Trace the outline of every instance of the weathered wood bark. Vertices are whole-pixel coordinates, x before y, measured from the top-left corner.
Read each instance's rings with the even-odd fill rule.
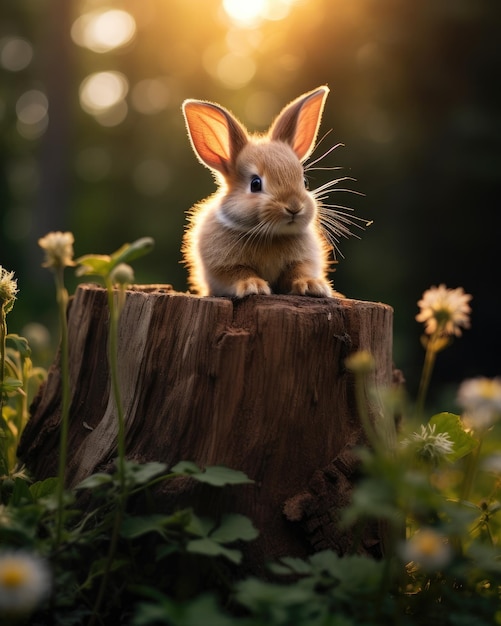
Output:
[[[160,460],[171,466],[181,460],[192,460],[202,466],[223,465],[246,472],[255,484],[220,490],[202,489],[183,479],[168,484],[159,495],[160,507],[167,509],[192,503],[217,514],[228,509],[249,515],[261,532],[259,539],[248,546],[250,568],[257,571],[265,560],[288,554],[300,557],[326,546],[345,553],[350,537],[335,524],[341,507],[348,502],[357,466],[352,448],[364,440],[355,405],[352,375],[344,367],[345,356],[357,350],[370,350],[378,365],[368,381],[379,389],[392,384],[392,310],[388,305],[350,300],[309,298],[288,296],[256,296],[237,301],[226,298],[199,298],[170,291],[168,287],[154,286],[129,290],[119,326],[119,373],[126,418],[128,458],[141,461]],[[91,285],[79,286],[69,312],[71,400],[70,449],[67,479],[72,486],[95,471],[109,467],[115,455],[117,417],[110,387],[107,353],[108,308],[104,289]],[[58,450],[61,390],[59,364],[55,362],[45,386],[32,408],[32,417],[24,433],[20,454],[36,477],[41,478],[56,474]],[[380,538],[377,531],[365,537],[367,551],[378,553]],[[371,398],[370,410],[373,419],[378,413],[377,400]]]

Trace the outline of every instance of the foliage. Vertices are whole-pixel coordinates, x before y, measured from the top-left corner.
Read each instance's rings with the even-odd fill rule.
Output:
[[[303,559],[288,556],[270,564],[267,578],[239,576],[243,545],[254,540],[258,534],[250,519],[234,512],[213,520],[190,509],[159,510],[155,505],[155,490],[171,480],[193,480],[212,489],[237,488],[252,481],[240,471],[218,466],[202,468],[190,461],[182,461],[170,468],[160,462],[136,463],[126,457],[125,440],[117,442],[117,463],[109,473],[94,473],[72,489],[64,489],[64,464],[58,476],[34,483],[16,463],[15,451],[28,416],[28,403],[34,392],[33,382],[44,380],[44,373],[32,365],[30,349],[25,339],[4,332],[0,347],[3,365],[0,435],[0,615],[3,623],[74,625],[120,623],[135,626],[230,626],[388,626],[455,625],[484,626],[501,623],[501,506],[498,501],[501,484],[501,380],[464,381],[457,398],[465,412],[460,416],[446,411],[425,419],[425,397],[437,353],[447,347],[447,333],[454,332],[454,306],[448,319],[443,302],[424,344],[426,349],[423,383],[415,407],[393,391],[369,390],[367,380],[375,364],[368,353],[353,354],[346,363],[355,378],[360,417],[371,445],[360,449],[361,478],[354,489],[351,503],[342,513],[342,524],[352,529],[355,538],[349,554],[339,555],[327,550]],[[116,324],[124,303],[130,268],[121,266],[151,249],[152,240],[144,239],[123,247],[112,255],[88,255],[78,260],[80,272],[101,275],[109,292],[110,320],[109,360],[112,379],[118,373],[113,366]],[[376,521],[384,531],[385,551],[383,559],[375,560],[359,554],[358,540],[365,524]],[[56,273],[57,301],[67,303],[61,269],[76,264],[67,256]],[[375,421],[367,413],[367,394],[380,393],[381,415]],[[399,433],[394,429],[397,414],[406,416]],[[115,403],[120,407],[119,385],[112,381]],[[2,327],[6,330],[6,316],[12,302],[2,309]],[[60,451],[67,445],[61,428]],[[15,602],[24,592],[24,604]],[[60,351],[69,349],[63,340]]]

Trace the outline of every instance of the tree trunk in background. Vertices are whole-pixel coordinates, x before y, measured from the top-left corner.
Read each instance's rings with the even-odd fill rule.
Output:
[[[44,87],[49,103],[49,121],[47,129],[42,138],[39,159],[39,169],[40,181],[33,216],[31,231],[26,253],[29,260],[26,265],[41,283],[49,284],[46,274],[40,268],[40,251],[37,244],[38,239],[50,231],[65,230],[70,227],[69,212],[69,180],[72,174],[70,154],[71,126],[71,112],[74,107],[74,86],[73,55],[74,45],[71,39],[71,27],[75,9],[73,3],[67,0],[53,0],[49,5],[49,13],[44,24],[44,42],[41,48]]]
[[[346,356],[358,350],[370,350],[377,365],[368,382],[379,389],[392,384],[392,309],[385,304],[337,299],[319,299],[291,296],[252,296],[239,301],[226,298],[199,298],[170,291],[166,286],[150,286],[129,290],[119,326],[118,362],[127,433],[127,455],[130,460],[166,462],[169,467],[182,460],[195,461],[199,466],[220,465],[244,471],[255,484],[218,489],[202,486],[189,479],[176,479],[157,492],[160,511],[192,504],[198,512],[216,515],[228,511],[248,514],[261,533],[258,539],[246,546],[248,569],[257,573],[264,561],[286,555],[304,556],[324,547],[347,552],[351,535],[337,526],[340,510],[348,502],[358,466],[352,448],[365,441],[355,406],[353,375],[343,367]],[[111,468],[116,451],[117,418],[110,386],[107,358],[108,309],[105,290],[92,284],[78,287],[69,312],[71,398],[68,483],[73,486],[91,473]],[[20,455],[38,480],[57,473],[61,390],[59,364],[55,363],[32,409],[32,416],[23,437]],[[377,556],[381,551],[381,538],[377,529],[369,529],[364,537],[364,550]],[[372,394],[368,408],[373,419],[381,410]]]

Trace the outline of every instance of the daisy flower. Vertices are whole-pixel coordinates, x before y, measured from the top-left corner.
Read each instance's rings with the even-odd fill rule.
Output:
[[[463,418],[466,424],[475,431],[484,431],[491,427],[501,416],[501,378],[495,378],[491,379],[483,377],[465,380],[459,387],[457,400],[459,405],[464,409],[465,413]]]
[[[74,237],[71,232],[64,232],[58,231],[49,233],[44,237],[39,239],[38,243],[45,252],[45,260],[42,267],[54,268],[70,266],[74,266],[73,256],[74,254],[73,249]]]
[[[449,289],[443,284],[437,287],[433,287],[423,293],[422,299],[417,302],[421,312],[416,316],[416,320],[425,324],[425,334],[432,335],[438,333],[444,335],[450,336],[454,335],[461,336],[461,329],[470,327],[470,317],[471,309],[468,303],[473,296],[464,292],[463,288]]]
[[[418,531],[407,541],[402,546],[400,552],[401,556],[405,562],[412,562],[429,571],[440,569],[450,562],[452,555],[451,547],[446,537],[432,528],[423,528]]]
[[[48,567],[45,561],[31,553],[19,551],[7,551],[0,554],[0,615],[23,615],[31,613],[49,593],[51,586],[51,579]]]

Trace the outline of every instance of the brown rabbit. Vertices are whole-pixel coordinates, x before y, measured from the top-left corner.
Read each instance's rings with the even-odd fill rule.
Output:
[[[200,295],[243,297],[252,294],[287,293],[317,297],[342,296],[333,290],[327,278],[330,247],[320,225],[320,208],[315,195],[306,189],[303,163],[313,150],[324,105],[329,89],[323,86],[299,97],[283,109],[265,136],[251,136],[236,118],[221,106],[199,100],[185,100],[183,110],[193,149],[202,163],[214,172],[220,189],[212,196],[195,206],[190,213],[190,221],[183,243],[183,252],[189,271],[190,287]],[[324,220],[328,235],[346,235],[350,231],[340,222],[328,218]]]

